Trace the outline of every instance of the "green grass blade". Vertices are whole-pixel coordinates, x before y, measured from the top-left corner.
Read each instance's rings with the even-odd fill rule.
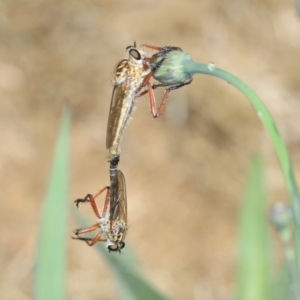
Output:
[[[286,266],[285,266],[289,276],[289,281],[288,286],[293,294],[295,299],[300,299],[300,288],[298,279],[299,277],[297,266],[295,250],[294,241],[294,229],[292,221],[292,212],[290,207],[287,203],[283,202],[277,202],[270,208],[269,213],[270,220],[272,221],[273,226],[277,232],[281,242],[283,248],[285,259]],[[291,298],[282,298],[285,299],[293,299]],[[285,282],[283,280],[283,285]],[[283,289],[280,291],[284,291]]]
[[[98,243],[94,246],[99,253],[104,258],[110,269],[112,273],[119,295],[121,300],[166,300],[170,299],[163,295],[152,287],[141,275],[138,269],[136,261],[127,242],[126,247],[122,250],[122,254],[120,255],[117,253],[109,253],[104,244],[102,243]],[[78,214],[75,214],[76,217],[81,227],[83,228],[88,226],[87,222]],[[93,249],[87,247],[87,252]]]
[[[289,273],[288,269],[286,265],[283,265],[276,275],[274,276],[273,281],[271,287],[271,293],[270,299],[275,300],[287,300],[291,299],[295,300],[300,298],[295,298],[292,292],[289,277]]]
[[[237,278],[237,300],[265,300],[269,299],[270,270],[270,253],[268,229],[268,224],[266,208],[265,190],[263,181],[262,170],[262,165],[260,157],[255,156],[252,161],[251,167],[249,172],[248,181],[245,198],[242,204],[239,228],[239,244],[238,255]]]
[[[66,257],[65,253],[66,243],[67,213],[67,197],[68,175],[68,141],[70,122],[70,111],[66,108],[63,114],[58,138],[56,144],[53,163],[48,186],[42,212],[40,226],[37,248],[36,262],[34,278],[34,298],[37,300],[59,300],[65,298],[65,263]]]
[[[300,17],[300,0],[296,0],[296,6],[297,10],[298,18]]]

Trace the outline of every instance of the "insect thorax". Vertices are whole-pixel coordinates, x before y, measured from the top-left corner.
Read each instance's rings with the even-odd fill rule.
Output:
[[[142,83],[144,79],[145,76],[150,73],[151,69],[145,70],[143,64],[139,62],[138,63],[127,59],[123,59],[125,60],[120,61],[118,65],[116,66],[112,80],[113,84],[115,85],[119,85],[126,82],[132,89],[138,89]]]
[[[109,233],[108,236],[109,240],[113,241],[116,243],[118,243],[124,240],[127,232],[127,225],[124,221],[120,220],[114,224],[114,225],[112,229]]]

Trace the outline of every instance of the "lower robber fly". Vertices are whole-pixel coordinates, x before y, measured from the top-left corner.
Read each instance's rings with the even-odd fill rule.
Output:
[[[90,227],[77,229],[73,232],[76,236],[71,238],[85,241],[89,246],[93,246],[97,241],[105,241],[109,252],[114,251],[120,252],[126,246],[124,241],[127,231],[127,207],[126,184],[124,174],[118,169],[110,186],[105,187],[93,196],[89,194],[84,198],[73,201],[78,208],[81,203],[89,202],[91,205],[94,212],[98,219],[98,222]],[[106,195],[102,213],[100,213],[96,203],[96,198],[106,190]],[[81,235],[94,231],[98,231],[92,239]]]

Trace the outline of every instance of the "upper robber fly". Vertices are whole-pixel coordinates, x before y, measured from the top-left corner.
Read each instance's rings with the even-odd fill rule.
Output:
[[[155,106],[155,102],[154,95],[149,82],[151,75],[151,70],[146,60],[146,54],[142,48],[137,48],[135,45],[126,47],[127,57],[119,62],[115,68],[112,80],[114,86],[112,95],[107,128],[106,146],[109,151],[109,156],[108,160],[111,161],[120,155],[120,142],[127,124],[133,111],[136,99],[139,97],[142,89],[147,86],[150,97],[150,107]]]

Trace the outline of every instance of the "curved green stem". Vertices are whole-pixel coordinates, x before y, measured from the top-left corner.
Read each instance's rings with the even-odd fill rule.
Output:
[[[217,77],[222,79],[236,87],[247,99],[251,104],[262,122],[272,142],[278,158],[288,190],[293,210],[293,214],[296,230],[298,254],[300,249],[300,207],[298,187],[296,182],[292,165],[284,142],[280,135],[273,119],[265,105],[255,92],[248,86],[235,76],[221,69],[217,68],[212,64],[204,65],[191,60],[184,62],[185,72],[192,74],[198,73],[199,74],[205,74]]]
[[[153,67],[157,67],[156,68],[153,77],[161,83],[167,86],[178,85],[176,84],[186,82],[191,79],[194,74],[205,74],[223,79],[228,83],[236,87],[247,99],[251,104],[262,122],[272,142],[280,164],[287,187],[293,212],[293,217],[295,225],[298,268],[300,268],[300,208],[299,193],[292,166],[286,147],[279,133],[275,123],[267,108],[255,92],[248,86],[235,76],[225,71],[215,67],[212,63],[207,65],[194,62],[188,54],[177,48],[175,48],[170,51],[166,51],[162,62],[161,60],[161,52],[157,55],[157,59],[152,61]],[[166,47],[162,50],[167,50],[171,47]],[[158,63],[160,68],[157,68]]]

